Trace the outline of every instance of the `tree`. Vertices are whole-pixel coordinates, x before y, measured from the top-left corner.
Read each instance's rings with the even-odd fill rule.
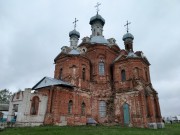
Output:
[[[12,96],[12,92],[11,92],[7,89],[2,89],[4,90],[0,90],[0,104],[8,104],[9,102],[10,97]]]

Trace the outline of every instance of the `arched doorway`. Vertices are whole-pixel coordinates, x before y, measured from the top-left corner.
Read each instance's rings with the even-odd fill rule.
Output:
[[[129,105],[126,103],[124,103],[123,108],[124,120],[124,124],[127,125],[130,123],[130,119],[129,110]]]

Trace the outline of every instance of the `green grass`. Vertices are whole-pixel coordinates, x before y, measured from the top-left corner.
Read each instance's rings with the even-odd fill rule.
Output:
[[[180,135],[180,124],[169,124],[163,129],[154,130],[152,129],[134,128],[129,128],[117,126],[72,126],[74,127],[68,126],[63,127],[55,126],[48,126],[32,127],[14,128],[7,128],[3,131],[0,132],[0,135]]]

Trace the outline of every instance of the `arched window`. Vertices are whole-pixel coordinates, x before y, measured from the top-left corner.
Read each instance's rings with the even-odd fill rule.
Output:
[[[63,70],[61,67],[59,75],[59,79],[62,80],[62,76]]]
[[[99,113],[100,117],[105,117],[106,115],[106,102],[104,101],[100,101],[99,104]]]
[[[85,68],[83,68],[82,71],[82,80],[84,81],[86,76],[85,72],[86,72]]]
[[[86,106],[84,102],[83,102],[81,106],[81,115],[85,115],[86,111]]]
[[[104,62],[99,62],[99,75],[104,75],[105,70],[104,67]]]
[[[37,115],[38,114],[39,102],[39,98],[40,97],[36,96],[32,98],[31,107],[31,109],[30,114],[33,115]]]
[[[126,74],[124,68],[121,72],[121,80],[122,82],[126,81]]]
[[[72,114],[73,102],[71,99],[68,104],[68,113],[71,114]]]

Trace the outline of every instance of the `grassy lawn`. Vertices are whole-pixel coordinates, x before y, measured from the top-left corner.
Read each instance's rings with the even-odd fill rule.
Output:
[[[168,124],[164,129],[153,130],[153,129],[134,128],[129,128],[117,126],[76,126],[72,127],[68,126],[64,127],[54,126],[49,126],[33,127],[15,128],[7,128],[3,131],[0,132],[0,135],[180,135],[180,124],[171,124],[173,125]]]

